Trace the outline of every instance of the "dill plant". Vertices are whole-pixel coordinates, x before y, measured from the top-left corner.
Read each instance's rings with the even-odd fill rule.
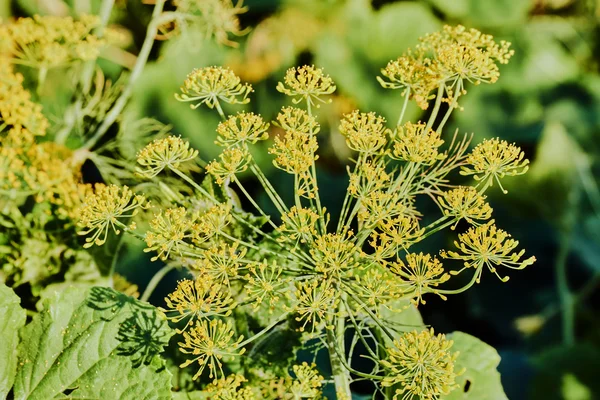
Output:
[[[391,124],[376,113],[356,110],[343,116],[339,128],[353,154],[348,166],[349,183],[337,222],[322,205],[317,175],[319,107],[336,88],[332,79],[316,66],[289,68],[276,90],[290,97],[294,106],[283,107],[273,123],[285,133],[274,137],[269,150],[275,167],[293,176],[293,201],[286,203],[252,156],[252,146],[269,139],[269,123],[250,111],[226,115],[220,103],[239,104],[248,102],[252,87],[241,82],[227,67],[198,68],[190,73],[175,98],[196,108],[204,105],[217,110],[221,118],[215,142],[224,149],[218,158],[205,165],[206,178],[201,182],[190,172],[197,154],[182,138],[172,136],[154,141],[138,153],[138,173],[158,183],[172,174],[190,186],[191,196],[178,196],[171,206],[157,208],[147,230],[137,233],[160,260],[186,267],[194,277],[182,280],[166,299],[165,313],[180,329],[179,349],[189,357],[180,368],[195,367],[194,379],[204,376],[213,382],[206,390],[217,398],[320,398],[324,378],[310,365],[293,366],[294,378],[253,366],[249,353],[281,326],[301,332],[303,345],[328,351],[337,399],[351,399],[350,383],[354,380],[371,379],[388,399],[440,399],[457,388],[456,377],[463,372],[454,367],[458,354],[452,350],[453,341],[431,330],[413,331],[384,316],[426,303],[427,295],[447,296],[462,293],[480,281],[487,270],[503,281],[509,280],[505,269],[522,269],[536,261],[534,257],[524,258],[524,250],[517,250],[518,242],[496,226],[485,192],[504,178],[525,173],[529,164],[520,148],[499,139],[484,140],[469,152],[470,136],[442,132],[453,111],[458,108],[469,84],[494,83],[499,77],[498,64],[507,63],[513,53],[508,42],[498,42],[474,29],[445,26],[442,31],[424,36],[416,47],[388,64],[377,78],[383,87],[400,92],[399,117]],[[441,250],[439,255],[412,251],[414,245],[447,228],[454,229],[462,219],[472,226],[458,237],[455,250]],[[278,215],[274,218],[261,208],[238,176],[250,172],[259,182]],[[427,224],[416,206],[417,197],[428,197],[440,208],[438,217]],[[362,343],[374,369],[368,372],[355,369],[351,361],[357,343]],[[89,217],[81,223],[94,240],[108,228],[101,213],[96,221]],[[404,121],[408,101],[431,111],[426,121]],[[94,204],[105,200],[107,209],[116,209],[118,200],[102,199],[98,189],[91,202],[83,206],[82,215],[93,213]],[[452,183],[457,173],[474,179],[469,186]],[[260,314],[260,328],[250,330],[247,318]],[[456,286],[454,275],[471,274],[467,284]],[[243,196],[256,216],[241,207],[236,197]],[[464,263],[461,269],[450,268],[452,259]],[[142,200],[123,208],[142,207]]]
[[[272,335],[283,329],[297,331],[303,348],[328,352],[337,399],[351,399],[350,382],[365,379],[375,383],[377,392],[394,399],[439,399],[457,389],[458,370],[452,341],[432,329],[414,330],[387,317],[425,303],[428,295],[447,296],[464,292],[481,280],[486,269],[504,282],[509,278],[504,269],[521,269],[533,263],[510,235],[496,226],[485,193],[505,177],[526,173],[529,164],[520,148],[499,139],[488,139],[469,151],[470,135],[444,134],[444,127],[469,84],[494,83],[499,77],[498,65],[511,59],[509,44],[465,27],[449,27],[423,38],[418,45],[381,70],[380,84],[399,93],[398,121],[389,122],[375,112],[356,110],[345,115],[338,126],[354,156],[348,162],[349,183],[337,222],[322,204],[317,174],[320,105],[336,90],[335,82],[321,69],[311,65],[290,68],[276,88],[291,100],[271,123],[251,111],[227,115],[221,104],[248,104],[253,89],[226,67],[205,67],[191,71],[176,97],[179,101],[215,109],[223,121],[217,126],[215,143],[224,148],[218,158],[205,164],[197,160],[198,153],[181,137],[166,136],[163,129],[148,128],[159,137],[137,152],[137,165],[102,153],[117,145],[112,141],[98,146],[122,114],[157,37],[168,38],[200,25],[204,37],[226,45],[236,45],[229,37],[243,35],[237,16],[247,8],[230,0],[172,0],[156,0],[145,39],[128,78],[111,88],[99,72],[93,80],[95,60],[106,45],[119,40],[117,32],[106,27],[113,2],[104,0],[100,17],[36,17],[0,25],[0,182],[2,221],[10,246],[2,246],[2,279],[12,287],[30,283],[37,292],[70,267],[74,282],[97,266],[89,252],[105,244],[110,235],[126,232],[144,241],[153,259],[168,263],[152,280],[141,300],[146,300],[160,279],[174,266],[184,266],[192,275],[178,282],[159,310],[113,291],[93,287],[85,304],[100,314],[99,324],[112,324],[118,342],[117,353],[131,357],[128,369],[149,365],[172,335],[160,316],[162,311],[177,329],[177,346],[186,359],[179,368],[190,368],[203,393],[215,399],[319,399],[328,380],[310,363],[297,363],[283,370],[253,364],[254,350],[268,345]],[[52,124],[25,86],[19,67],[35,69],[39,92],[50,70],[61,68],[77,70],[83,94],[76,96],[61,125]],[[286,203],[256,162],[252,147],[271,138],[270,124],[278,126],[285,134],[273,137],[269,150],[275,167],[292,176],[293,201]],[[454,229],[462,219],[472,226],[458,236],[454,249],[441,250],[439,255],[413,251],[412,247],[445,228]],[[250,195],[240,176],[251,173],[261,185],[277,214],[272,216]],[[416,206],[417,197],[428,197],[440,207],[438,217],[428,224]],[[84,184],[80,168],[87,159],[97,166],[106,183]],[[409,101],[431,111],[427,121],[404,121]],[[371,372],[354,369],[352,361],[360,342],[373,366]],[[136,288],[114,273],[112,265],[109,284],[136,295]],[[455,173],[474,178],[470,186],[452,184]],[[452,283],[458,274],[471,274],[464,287]],[[462,268],[452,269],[446,259],[462,262]],[[244,210],[237,198],[242,197],[254,209]],[[125,321],[111,320],[120,311]],[[52,313],[39,313],[37,323]],[[86,238],[77,243],[75,231]],[[208,175],[199,182],[198,171]]]

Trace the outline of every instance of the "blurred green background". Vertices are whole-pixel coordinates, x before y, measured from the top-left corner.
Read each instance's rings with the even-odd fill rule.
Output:
[[[469,88],[462,104],[464,111],[455,112],[445,134],[456,130],[474,133],[473,144],[494,135],[522,146],[531,162],[531,169],[525,176],[506,179],[507,196],[496,189],[489,194],[498,226],[512,233],[538,262],[524,271],[514,273],[506,285],[488,276],[470,292],[443,301],[432,297],[420,309],[426,322],[441,332],[462,331],[475,335],[498,349],[502,359],[500,366],[505,391],[510,399],[577,400],[600,399],[600,201],[598,159],[600,152],[600,77],[597,64],[600,53],[600,0],[435,0],[406,1],[364,0],[246,0],[249,11],[241,16],[242,25],[253,30],[239,40],[239,48],[230,48],[200,41],[194,32],[157,43],[127,111],[128,118],[152,117],[173,127],[173,132],[189,139],[207,161],[215,157],[218,151],[213,142],[218,115],[203,109],[191,110],[172,97],[191,69],[211,65],[228,65],[256,89],[248,108],[271,120],[287,100],[274,88],[289,66],[314,63],[330,74],[339,87],[332,103],[321,108],[322,133],[319,183],[324,190],[325,205],[335,215],[339,210],[347,182],[344,163],[349,154],[336,128],[340,115],[357,107],[364,111],[375,111],[393,120],[401,104],[397,92],[383,90],[374,78],[385,64],[416,44],[418,37],[440,28],[444,24],[463,24],[512,42],[516,54],[508,65],[502,66],[499,83]],[[101,61],[107,75],[114,79],[130,64],[130,55],[138,53],[152,8],[138,0],[117,0],[112,23],[122,27],[130,39],[126,52],[111,55],[111,61]],[[67,6],[80,12],[96,12],[99,0],[0,0],[0,15],[5,17],[64,13]],[[131,245],[120,257],[119,272],[142,287],[159,267]],[[257,153],[278,188],[285,193],[287,179],[272,167],[265,148]],[[453,241],[454,231],[430,239],[422,250],[435,253]],[[151,300],[157,305],[171,285],[167,280],[165,289],[156,291]],[[414,107],[409,110],[411,119],[427,118],[427,114]]]

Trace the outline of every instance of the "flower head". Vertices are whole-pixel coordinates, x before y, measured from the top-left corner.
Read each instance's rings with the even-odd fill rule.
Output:
[[[391,181],[391,176],[386,171],[386,167],[384,163],[375,163],[369,160],[358,165],[356,169],[350,174],[348,188],[349,194],[359,199],[363,200],[368,198],[373,193],[386,189]]]
[[[246,380],[242,375],[231,375],[226,378],[219,379],[208,385],[204,392],[209,392],[211,400],[258,400],[257,394],[252,390],[254,389],[248,387],[244,388],[241,387]]]
[[[478,181],[482,182],[487,186],[491,186],[496,181],[505,194],[506,192],[500,183],[500,179],[507,175],[512,176],[521,175],[525,173],[528,169],[529,160],[525,159],[523,151],[518,147],[503,140],[493,138],[482,142],[475,147],[467,159],[468,166],[461,167],[461,175],[472,175]]]
[[[187,279],[183,279],[178,282],[176,289],[165,298],[166,308],[161,308],[162,311],[168,314],[177,313],[173,316],[167,317],[174,322],[189,318],[188,324],[185,329],[193,319],[208,319],[216,316],[220,316],[224,317],[230,315],[236,304],[229,294],[220,284],[205,276],[201,275],[193,280]]]
[[[336,291],[327,283],[321,280],[313,279],[296,284],[296,290],[294,294],[293,306],[290,311],[294,312],[296,321],[303,323],[299,330],[304,331],[308,325],[313,332],[319,329],[321,324],[337,305],[339,298],[336,294]]]
[[[492,209],[486,201],[486,196],[480,194],[475,188],[471,187],[460,186],[445,193],[438,197],[438,202],[445,216],[456,218],[458,222],[461,218],[472,224],[476,224],[476,220],[488,220],[492,214]],[[451,228],[455,229],[456,224]]]
[[[243,354],[246,350],[239,346],[243,339],[242,335],[236,340],[234,338],[235,332],[231,323],[217,319],[207,320],[197,321],[195,326],[183,333],[184,342],[178,343],[181,352],[185,354],[189,354],[194,357],[181,364],[180,367],[184,368],[196,362],[199,364],[199,369],[193,377],[194,381],[202,374],[207,366],[209,370],[209,378],[214,379],[223,375],[223,361],[229,361]]]
[[[238,147],[232,147],[224,150],[219,156],[221,162],[213,161],[208,164],[206,168],[206,172],[214,177],[218,185],[221,185],[234,179],[236,175],[247,170],[250,157],[250,155],[247,149]]]
[[[431,68],[431,59],[426,57],[423,51],[415,51],[409,50],[406,54],[395,60],[390,61],[385,68],[380,71],[385,78],[377,77],[380,84],[387,89],[402,89],[402,95],[414,100],[420,108],[424,110],[428,108],[428,101],[432,98],[431,93],[440,83],[440,77],[436,70]]]
[[[212,247],[203,252],[203,257],[192,265],[192,268],[199,271],[201,275],[209,277],[211,281],[230,287],[230,279],[235,278],[238,274],[238,270],[240,267],[240,261],[246,253],[246,248],[238,249],[238,245],[235,243],[231,245],[223,243]]]
[[[399,261],[395,263],[390,264],[390,270],[396,275],[402,278],[400,285],[403,289],[405,293],[412,293],[412,299],[415,304],[424,304],[423,295],[431,292],[435,293],[438,286],[450,279],[450,275],[446,273],[441,263],[438,259],[427,254],[419,253],[408,253],[406,256],[406,262]]]
[[[261,140],[265,140],[269,137],[267,131],[269,124],[264,122],[261,116],[253,113],[242,112],[230,117],[225,121],[220,123],[217,128],[218,137],[215,143],[221,146],[228,147],[236,146],[237,147],[245,147],[249,143],[254,144]]]
[[[96,184],[93,194],[87,197],[84,202],[79,211],[79,226],[85,229],[78,233],[84,235],[94,233],[91,237],[86,238],[85,248],[90,248],[93,244],[100,245],[105,243],[109,229],[112,229],[116,234],[120,234],[120,229],[130,229],[120,220],[132,217],[138,212],[139,208],[147,208],[146,199],[140,195],[135,195],[127,186],[119,187],[115,185],[107,186],[103,184]]]
[[[147,178],[151,178],[157,175],[166,168],[174,170],[179,170],[184,163],[194,160],[198,156],[198,151],[190,148],[190,143],[176,136],[169,136],[165,138],[155,140],[138,152],[137,157],[137,162],[142,166],[137,168],[138,172]]]
[[[282,225],[277,230],[281,235],[279,239],[281,241],[285,241],[306,243],[313,239],[317,234],[315,227],[316,224],[319,219],[319,215],[311,209],[305,208],[299,208],[293,205],[288,213],[282,216]]]
[[[304,110],[293,107],[284,107],[278,115],[276,125],[288,132],[295,132],[302,133],[306,135],[312,134],[316,134],[319,132],[320,128],[318,123],[314,117],[310,115]]]
[[[294,67],[287,70],[284,80],[285,83],[279,82],[277,86],[278,91],[294,98],[293,101],[295,105],[302,101],[306,101],[309,106],[314,105],[319,108],[317,101],[322,102],[325,101],[319,97],[333,93],[337,89],[329,75],[325,75],[322,69],[306,65],[298,68]]]
[[[318,397],[321,393],[321,389],[324,379],[319,373],[314,364],[310,365],[304,361],[303,364],[291,366],[295,377],[289,390],[295,399],[310,399]]]
[[[181,89],[182,94],[176,94],[176,99],[185,102],[193,102],[190,107],[194,109],[205,103],[211,109],[215,107],[220,108],[220,101],[231,104],[245,104],[250,101],[247,97],[253,90],[249,84],[242,84],[240,80],[230,69],[221,67],[207,67],[193,70],[187,77]]]
[[[394,138],[394,144],[391,157],[397,159],[426,165],[430,165],[438,160],[444,159],[445,155],[439,153],[438,148],[445,142],[440,138],[440,134],[430,129],[426,131],[426,125],[423,123],[414,124],[408,121],[404,126],[398,128],[398,132]]]
[[[67,65],[79,60],[92,60],[98,57],[101,48],[107,43],[90,32],[100,24],[99,17],[92,15],[85,15],[76,20],[70,17],[44,16],[37,15],[32,18],[21,18],[12,23],[0,27],[0,36],[6,40],[6,50],[12,56],[19,59],[19,63],[33,67],[48,68]]]
[[[214,38],[217,43],[233,47],[237,47],[237,43],[229,39],[230,34],[237,36],[243,35],[248,31],[241,29],[238,15],[246,12],[248,8],[243,6],[243,0],[238,0],[234,6],[233,0],[172,0],[177,7],[177,11],[182,13],[191,14],[200,19],[198,25],[202,30],[206,38]]]
[[[534,256],[522,261],[521,259],[526,251],[514,252],[519,243],[517,240],[512,239],[510,234],[496,227],[493,220],[485,224],[475,227],[471,227],[467,232],[458,235],[459,240],[455,242],[455,246],[459,249],[461,253],[450,251],[442,251],[440,255],[444,258],[460,260],[464,260],[464,267],[458,272],[452,272],[452,274],[457,274],[468,268],[472,268],[476,269],[474,279],[479,283],[484,265],[503,282],[508,281],[509,277],[500,277],[495,267],[500,266],[518,270],[523,269],[537,261]]]
[[[144,250],[145,252],[156,251],[158,252],[157,256],[153,257],[152,261],[157,259],[166,260],[173,251],[182,257],[183,251],[189,247],[189,242],[194,235],[194,229],[196,225],[195,217],[189,215],[185,208],[179,207],[177,208],[170,208],[155,214],[154,218],[150,223],[150,229],[145,236],[145,240],[148,247]]]
[[[382,382],[382,386],[393,386],[399,384],[400,386],[395,392],[393,399],[397,399],[401,394],[403,400],[415,398],[434,400],[448,394],[457,387],[455,380],[454,364],[459,352],[451,353],[450,349],[453,344],[452,340],[447,340],[443,334],[435,335],[433,329],[419,332],[415,331],[406,333],[394,342],[394,347],[388,348],[388,359],[379,362],[388,370],[388,374]]]
[[[386,120],[382,117],[378,116],[374,113],[360,113],[357,109],[351,113],[345,115],[341,121],[339,129],[341,133],[346,139],[346,143],[351,149],[367,155],[374,154],[386,144],[389,131],[385,126]]]
[[[269,265],[266,261],[256,265],[250,266],[247,281],[243,287],[249,298],[253,300],[254,309],[260,307],[263,303],[267,303],[270,312],[272,312],[276,305],[282,298],[288,283],[287,279],[281,278],[283,268],[274,262]]]
[[[514,53],[510,48],[510,43],[502,40],[500,44],[496,43],[491,35],[486,35],[475,29],[467,29],[463,26],[459,25],[454,27],[445,25],[442,31],[430,34],[421,39],[421,49],[434,52],[435,62],[433,68],[437,69],[442,77],[448,80],[452,80],[458,78],[467,80],[475,84],[496,82],[499,76],[499,71],[496,63],[506,64]]]
[[[283,140],[276,136],[274,145],[269,149],[269,153],[277,156],[273,162],[276,167],[285,171],[291,174],[296,174],[301,175],[307,173],[311,167],[314,161],[318,159],[316,152],[318,148],[318,144],[317,140],[314,136],[294,131],[290,131],[285,134]]]

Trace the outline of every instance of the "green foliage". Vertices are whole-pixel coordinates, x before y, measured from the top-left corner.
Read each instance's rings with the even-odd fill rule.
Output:
[[[74,398],[136,399],[140,398],[169,399],[171,377],[159,355],[173,333],[167,324],[166,320],[155,308],[108,288],[94,287],[90,289],[69,288],[44,301],[44,307],[20,333],[21,341],[18,347],[19,366],[13,390],[15,399],[37,399],[44,400],[67,395]],[[15,347],[10,345],[9,350],[14,351]],[[3,290],[10,290],[3,286]]]
[[[26,313],[19,305],[20,301],[19,297],[7,286],[0,283],[0,343],[3,343],[0,347],[0,399],[6,398],[14,382],[17,368],[17,355],[18,333],[20,328],[24,326],[26,317]]]
[[[459,355],[456,361],[456,367],[460,372],[461,368],[465,372],[458,377],[456,381],[459,387],[447,396],[443,397],[444,400],[509,400],[504,392],[497,368],[500,362],[500,357],[495,349],[482,341],[468,334],[461,332],[455,332],[449,336],[454,342],[451,350],[458,351]]]

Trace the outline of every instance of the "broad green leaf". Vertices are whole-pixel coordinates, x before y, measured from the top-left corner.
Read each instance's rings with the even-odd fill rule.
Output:
[[[118,399],[170,399],[170,382],[171,376],[158,356],[173,334],[164,317],[153,307],[108,288],[94,287],[88,290],[70,288],[45,301],[43,309],[21,332],[22,341],[19,347],[19,368],[14,387],[15,399],[44,400],[64,397],[66,390],[73,390],[71,396],[83,398]]]
[[[500,357],[495,349],[477,338],[462,332],[455,332],[448,336],[455,342],[451,349],[460,353],[455,364],[455,371],[466,370],[456,380],[459,387],[452,391],[448,396],[444,396],[442,400],[509,400],[503,390],[499,373],[496,369],[500,362]]]
[[[13,384],[16,372],[17,360],[18,331],[25,324],[26,316],[25,310],[20,307],[20,298],[8,287],[0,282],[0,399],[5,399]]]

